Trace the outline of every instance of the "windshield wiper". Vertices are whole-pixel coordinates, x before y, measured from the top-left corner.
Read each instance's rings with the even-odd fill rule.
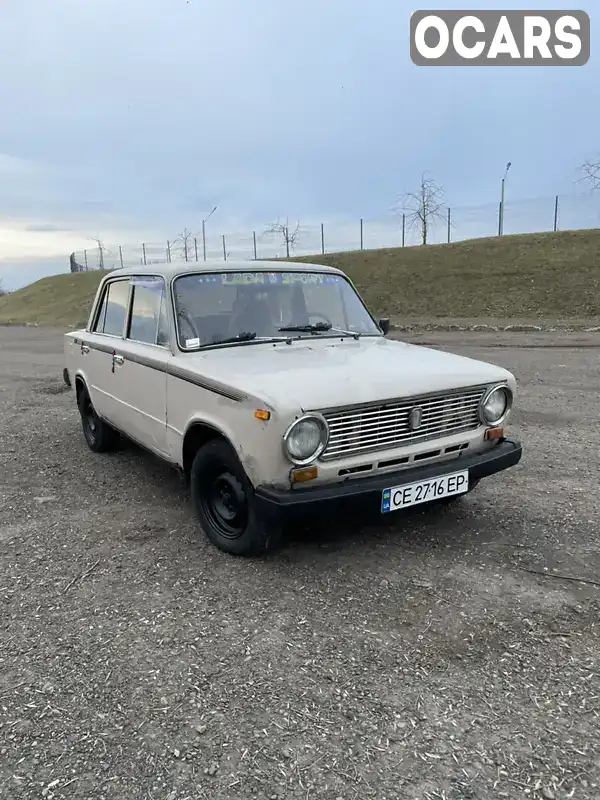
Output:
[[[204,347],[222,344],[226,344],[230,343],[251,341],[257,338],[256,332],[244,332],[235,336],[219,339],[204,343],[201,347]]]
[[[281,332],[300,332],[315,333],[328,331],[332,328],[331,324],[323,322],[312,324],[289,326],[277,328]]]
[[[215,340],[201,344],[198,349],[212,347],[217,345],[253,341],[283,341],[291,343],[291,339],[288,337],[266,336],[258,336],[256,332],[243,332],[235,336]]]
[[[326,332],[333,332],[354,337],[356,339],[360,338],[360,333],[353,331],[348,331],[333,327],[330,323],[320,322],[313,324],[301,325],[280,327],[278,330],[281,332],[295,332],[316,334]]]

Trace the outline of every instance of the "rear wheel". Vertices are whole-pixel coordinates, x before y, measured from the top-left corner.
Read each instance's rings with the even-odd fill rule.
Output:
[[[118,432],[113,429],[108,423],[98,417],[94,408],[88,390],[83,386],[78,390],[77,397],[78,406],[82,422],[82,427],[86,441],[91,450],[95,452],[109,452],[114,450],[118,447],[120,438]]]
[[[281,528],[278,521],[262,518],[258,512],[253,488],[232,448],[222,438],[208,442],[199,449],[192,464],[190,476],[190,491],[197,519],[210,541],[222,551],[241,556],[257,555],[275,547],[281,542]]]

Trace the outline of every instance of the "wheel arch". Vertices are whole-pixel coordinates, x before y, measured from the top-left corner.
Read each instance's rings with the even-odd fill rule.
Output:
[[[223,441],[230,447],[246,473],[249,480],[253,483],[251,476],[247,474],[247,470],[243,461],[239,450],[234,444],[230,436],[221,428],[213,423],[202,420],[193,420],[188,426],[184,434],[182,445],[181,464],[185,477],[189,478],[192,464],[195,456],[199,449],[210,441],[215,440],[219,440]]]
[[[76,398],[79,400],[82,391],[85,390],[87,391],[87,385],[86,381],[84,377],[81,373],[76,373],[73,384],[75,389]]]

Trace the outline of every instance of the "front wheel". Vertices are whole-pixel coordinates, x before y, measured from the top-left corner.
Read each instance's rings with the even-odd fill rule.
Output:
[[[190,490],[196,516],[203,530],[212,543],[222,551],[241,556],[253,556],[274,548],[280,543],[281,529],[278,521],[261,519],[257,511],[253,488],[236,454],[226,442],[220,439],[211,441],[199,449],[192,464],[190,476]]]
[[[88,445],[93,452],[110,452],[118,448],[120,438],[118,433],[107,423],[98,417],[94,408],[87,388],[81,387],[77,394],[77,402],[82,422],[82,426],[85,438]]]

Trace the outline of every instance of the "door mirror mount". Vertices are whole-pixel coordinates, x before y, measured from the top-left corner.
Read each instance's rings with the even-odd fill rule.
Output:
[[[389,333],[390,327],[390,319],[388,318],[380,318],[378,322],[379,327],[385,336]]]

